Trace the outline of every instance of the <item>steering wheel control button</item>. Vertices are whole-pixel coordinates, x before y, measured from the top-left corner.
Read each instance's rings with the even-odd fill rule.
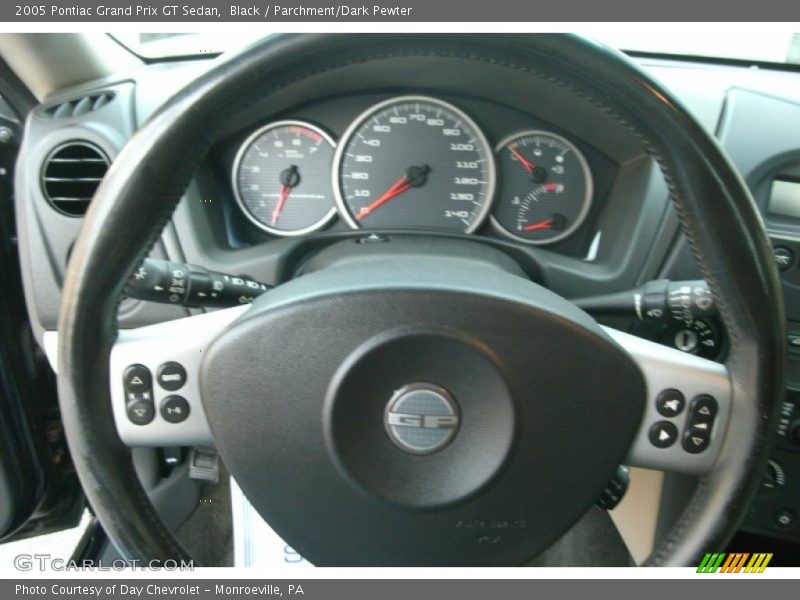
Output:
[[[168,422],[175,424],[183,422],[189,415],[190,411],[190,407],[186,399],[180,396],[174,395],[170,395],[162,400],[160,407],[160,411],[162,418]]]
[[[678,429],[675,424],[669,421],[659,421],[652,425],[649,432],[649,437],[651,444],[657,448],[663,449],[672,446],[678,438]]]
[[[128,394],[128,401],[126,404],[126,410],[128,418],[131,422],[137,425],[147,425],[152,421],[155,415],[154,405],[149,393],[137,394]]]
[[[715,398],[706,394],[695,396],[690,403],[688,425],[683,437],[682,444],[685,451],[692,454],[700,454],[710,445],[712,429],[718,412],[718,404]]]
[[[395,392],[387,405],[384,416],[385,429],[391,440],[399,449],[412,454],[423,455],[435,453],[449,444],[457,434],[460,418],[458,406],[448,391],[441,387],[425,383],[415,383],[403,387]]]
[[[150,390],[152,385],[152,377],[148,368],[140,364],[132,364],[125,369],[123,376],[123,382],[126,393],[141,393]]]
[[[186,384],[187,376],[186,371],[182,365],[176,362],[166,362],[159,367],[157,373],[157,381],[160,387],[168,391],[176,391]]]
[[[665,389],[659,393],[656,399],[656,407],[659,414],[665,417],[672,418],[676,417],[681,414],[685,407],[685,397],[678,389]]]
[[[682,445],[685,451],[691,454],[698,454],[704,451],[710,443],[710,428],[704,428],[700,426],[690,428],[686,431],[683,437]]]
[[[773,248],[774,262],[779,271],[783,272],[791,268],[794,262],[794,253],[788,248],[781,246],[777,246]]]
[[[717,415],[718,411],[718,405],[716,400],[710,395],[698,395],[690,402],[689,419],[689,428],[708,430],[709,434]]]

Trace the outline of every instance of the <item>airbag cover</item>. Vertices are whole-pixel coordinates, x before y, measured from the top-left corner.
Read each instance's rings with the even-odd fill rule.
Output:
[[[589,508],[624,457],[640,423],[646,395],[645,382],[636,364],[593,320],[565,300],[519,276],[467,260],[442,258],[429,264],[397,257],[334,267],[300,277],[263,296],[208,349],[201,373],[203,402],[222,457],[252,504],[277,533],[315,565],[520,565],[551,544]],[[387,405],[400,388],[417,384],[445,390],[456,408],[443,422],[457,421],[457,432],[443,448],[423,455],[403,451],[386,433]]]

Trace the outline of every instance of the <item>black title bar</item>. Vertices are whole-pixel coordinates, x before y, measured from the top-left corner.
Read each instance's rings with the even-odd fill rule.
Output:
[[[678,22],[789,22],[797,20],[799,14],[796,0],[761,0],[756,3],[739,0],[677,0],[661,1],[629,0],[454,0],[371,0],[365,3],[316,0],[243,1],[215,0],[127,2],[123,0],[52,0],[41,2],[34,0],[12,0],[0,3],[0,19],[5,22],[43,23],[48,22],[185,22],[207,23],[218,22],[461,22],[623,22],[653,21]]]

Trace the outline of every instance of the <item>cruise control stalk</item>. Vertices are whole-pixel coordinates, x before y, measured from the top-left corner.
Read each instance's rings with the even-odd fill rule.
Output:
[[[663,322],[677,321],[690,323],[697,319],[716,315],[716,306],[712,295],[705,281],[701,280],[681,281],[672,281],[665,279],[651,281],[635,289],[606,295],[587,297],[574,300],[576,305],[594,315],[626,315],[635,314],[640,321]]]
[[[252,303],[254,299],[269,290],[270,286],[245,277],[229,275],[209,270],[198,266],[150,258],[146,258],[134,272],[127,285],[124,293],[130,298],[194,308],[204,307],[221,308]]]

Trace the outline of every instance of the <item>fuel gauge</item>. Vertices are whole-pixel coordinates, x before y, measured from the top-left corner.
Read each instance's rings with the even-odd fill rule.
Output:
[[[511,238],[530,244],[550,244],[565,238],[571,234],[581,225],[589,211],[592,197],[592,179],[588,164],[580,150],[562,136],[543,131],[523,131],[510,136],[499,143],[495,149],[499,174],[499,188],[492,219],[499,230]]]

